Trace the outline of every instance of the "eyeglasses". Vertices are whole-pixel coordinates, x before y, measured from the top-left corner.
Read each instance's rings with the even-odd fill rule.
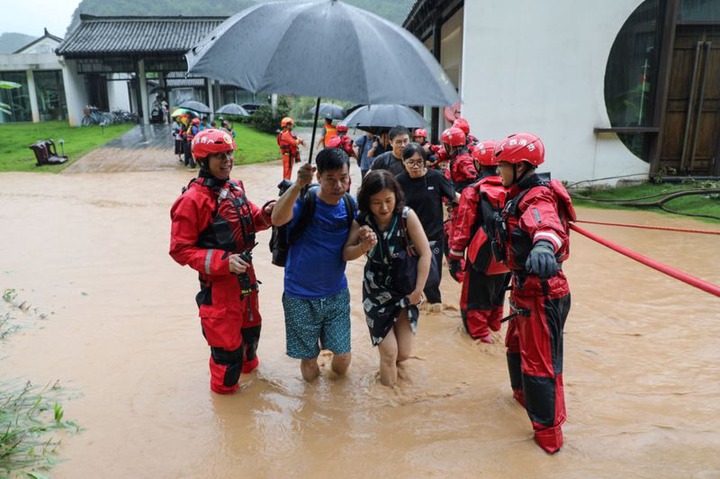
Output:
[[[410,167],[421,168],[426,164],[423,160],[415,160],[411,161],[409,160],[405,160],[405,164]]]

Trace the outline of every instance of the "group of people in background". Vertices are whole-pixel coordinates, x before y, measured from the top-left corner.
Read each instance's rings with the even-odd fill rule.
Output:
[[[550,454],[562,448],[565,413],[562,371],[563,330],[570,306],[570,291],[561,266],[568,257],[568,222],[575,218],[569,195],[560,182],[535,171],[544,162],[545,148],[539,137],[522,132],[498,141],[480,141],[471,135],[468,122],[461,118],[441,133],[439,146],[427,142],[427,131],[396,127],[381,135],[366,133],[352,142],[344,129],[326,123],[315,164],[305,163],[298,168],[296,178],[279,198],[258,206],[246,199],[242,183],[230,180],[235,142],[227,131],[211,129],[192,132],[191,151],[200,166],[200,172],[172,207],[171,257],[200,272],[200,292],[196,298],[204,334],[210,347],[211,390],[220,394],[236,392],[241,372],[251,372],[258,364],[257,350],[261,323],[252,254],[257,230],[285,227],[292,238],[285,263],[283,301],[287,355],[300,360],[302,378],[311,382],[321,374],[317,360],[322,349],[332,351],[331,369],[335,375],[344,375],[350,364],[350,293],[345,272],[346,262],[365,256],[361,301],[372,344],[380,350],[379,381],[386,386],[395,386],[402,363],[410,357],[423,302],[431,312],[442,310],[440,283],[444,258],[453,279],[461,283],[460,310],[465,329],[472,338],[491,344],[503,321],[509,321],[505,341],[512,396],[527,410],[538,446]],[[283,179],[290,180],[303,141],[293,133],[294,121],[286,116],[278,140],[283,159]],[[355,199],[350,196],[350,157],[360,165],[362,180]],[[506,289],[510,288],[510,315],[503,318]]]
[[[209,129],[217,129],[217,122],[207,117],[200,118],[200,117],[191,113],[186,113],[173,117],[172,128],[172,134],[174,141],[174,154],[178,156],[178,161],[184,164],[185,166],[193,169],[197,167],[196,161],[193,156],[191,146],[193,138],[201,131]],[[221,123],[221,129],[230,134],[233,139],[235,135],[232,124],[229,120],[219,117],[218,119]]]

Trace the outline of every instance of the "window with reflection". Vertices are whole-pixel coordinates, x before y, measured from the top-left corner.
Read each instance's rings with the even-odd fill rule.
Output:
[[[28,91],[27,78],[25,72],[0,72],[0,80],[12,82],[20,84],[21,88],[4,89],[0,89],[0,102],[8,106],[10,111],[10,114],[0,111],[0,123],[23,121],[32,121],[32,116],[30,102]]]
[[[655,86],[657,82],[662,19],[664,11],[658,0],[647,0],[634,11],[620,30],[612,47],[608,60],[605,78],[605,98],[608,115],[612,127],[640,127],[651,126],[655,106],[654,101]],[[618,135],[625,145],[639,158],[648,160],[648,136],[640,134]]]
[[[40,116],[41,121],[56,120],[63,120],[67,118],[65,96],[64,92],[62,74],[60,70],[54,70],[52,71],[38,71],[34,72],[34,77]]]

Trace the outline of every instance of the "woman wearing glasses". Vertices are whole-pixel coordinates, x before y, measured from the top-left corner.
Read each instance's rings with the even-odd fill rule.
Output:
[[[442,300],[439,288],[441,276],[443,252],[442,248],[444,212],[443,203],[444,199],[455,205],[459,200],[459,196],[453,188],[449,180],[440,172],[426,167],[427,153],[423,147],[417,143],[410,143],[402,151],[402,156],[405,172],[398,175],[397,179],[403,189],[406,205],[415,211],[423,226],[433,254],[433,266],[424,291],[430,312],[440,312],[442,308]]]

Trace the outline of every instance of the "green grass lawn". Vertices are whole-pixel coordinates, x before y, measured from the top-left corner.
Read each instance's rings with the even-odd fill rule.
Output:
[[[235,160],[236,164],[248,164],[259,163],[281,159],[279,148],[277,144],[276,136],[257,131],[251,125],[235,123],[234,128],[236,135],[236,141],[238,146],[235,155]]]
[[[15,171],[31,171],[58,172],[90,151],[118,137],[132,128],[134,124],[109,125],[104,127],[96,126],[72,127],[65,121],[54,121],[37,123],[25,122],[0,124],[0,172]],[[61,165],[45,165],[37,168],[34,152],[28,146],[40,140],[54,139],[58,155],[62,155],[62,150],[71,160]],[[59,141],[64,140],[62,149]]]
[[[692,182],[683,184],[664,184],[646,183],[630,186],[620,186],[613,188],[596,188],[573,191],[573,201],[575,205],[596,208],[621,209],[639,209],[670,214],[657,206],[639,206],[638,203],[650,203],[657,202],[674,193],[691,190],[700,192],[700,194],[679,197],[671,199],[662,205],[666,208],[683,214],[713,216],[718,219],[698,217],[699,220],[720,224],[720,193],[709,190],[720,190],[720,182]],[[600,201],[590,201],[581,198],[588,197]]]

